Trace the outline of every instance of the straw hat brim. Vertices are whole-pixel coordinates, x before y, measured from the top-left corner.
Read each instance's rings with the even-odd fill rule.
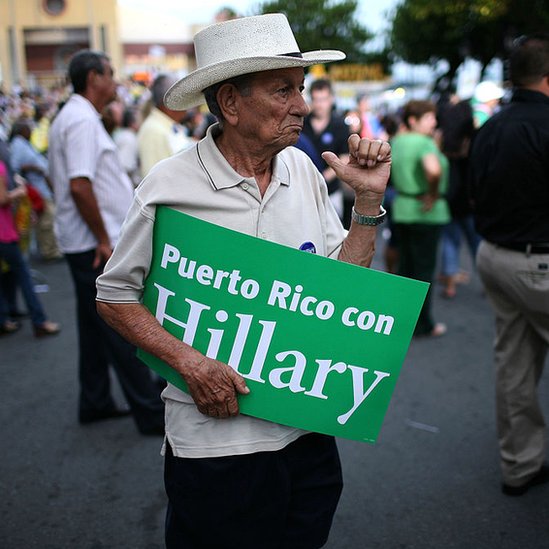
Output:
[[[165,94],[164,102],[167,107],[173,110],[186,110],[204,103],[203,90],[214,84],[242,75],[263,71],[297,67],[302,67],[342,60],[346,57],[343,52],[336,50],[319,50],[302,54],[302,57],[284,56],[262,56],[236,59],[213,64],[197,69],[174,84]]]

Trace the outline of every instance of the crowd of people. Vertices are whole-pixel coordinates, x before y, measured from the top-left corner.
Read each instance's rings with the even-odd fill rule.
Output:
[[[69,68],[70,88],[56,88],[48,96],[1,95],[2,151],[0,162],[0,334],[17,332],[23,312],[16,301],[19,288],[38,337],[56,335],[62,327],[48,319],[33,288],[28,255],[34,248],[41,261],[66,260],[75,287],[79,340],[79,421],[83,424],[132,414],[140,433],[166,435],[167,547],[199,543],[229,546],[246,530],[232,512],[217,516],[223,527],[214,532],[203,525],[208,510],[216,504],[218,490],[239,496],[225,501],[227,508],[244,506],[237,483],[251,473],[254,487],[246,499],[247,542],[243,546],[293,546],[306,535],[314,548],[325,543],[341,489],[341,475],[334,439],[238,415],[237,394],[249,392],[244,381],[232,368],[206,357],[167,333],[141,304],[144,274],[149,267],[155,204],[169,203],[183,210],[254,235],[259,221],[241,213],[271,192],[276,207],[270,222],[270,241],[300,241],[296,228],[281,222],[275,211],[294,212],[324,246],[317,253],[368,267],[373,259],[377,226],[386,219],[390,234],[384,253],[386,271],[432,283],[413,334],[417,337],[442,337],[448,329],[433,318],[432,293],[437,288],[450,300],[467,276],[460,268],[462,238],[466,241],[496,315],[497,412],[504,494],[516,495],[549,480],[549,469],[545,464],[545,426],[535,393],[549,346],[549,140],[549,38],[542,34],[517,43],[510,62],[513,96],[502,109],[505,90],[493,82],[480,82],[472,99],[449,93],[435,100],[410,100],[395,113],[373,113],[368,95],[357,96],[356,109],[339,113],[333,85],[328,79],[313,80],[304,96],[304,67],[341,60],[340,51],[300,53],[286,19],[278,14],[221,22],[222,31],[203,30],[194,41],[203,64],[183,79],[159,73],[149,88],[117,85],[110,59],[103,53],[84,50],[72,57]],[[138,346],[169,364],[187,380],[190,396],[157,380],[136,356]],[[130,410],[121,409],[113,400],[109,380],[110,366],[116,371]],[[288,526],[271,532],[272,516],[264,522],[267,502],[274,516],[283,515]],[[256,183],[244,186],[215,180],[226,172]],[[292,463],[318,464],[295,477]],[[191,503],[183,488],[200,483],[200,498],[193,489]],[[301,185],[270,186],[298,176]],[[288,50],[272,56],[272,41]],[[314,502],[306,500],[312,485],[316,487]],[[245,67],[253,59],[253,74]]]

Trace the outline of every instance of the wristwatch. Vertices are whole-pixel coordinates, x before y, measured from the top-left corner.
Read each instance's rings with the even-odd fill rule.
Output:
[[[370,216],[359,214],[352,206],[352,220],[361,225],[376,226],[384,222],[386,215],[386,210],[380,204],[380,214],[376,216]]]

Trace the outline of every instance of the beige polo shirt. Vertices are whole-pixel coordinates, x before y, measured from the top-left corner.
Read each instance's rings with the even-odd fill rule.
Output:
[[[218,129],[216,124],[210,128],[206,137],[191,149],[182,152],[156,165],[136,191],[135,199],[126,219],[119,242],[101,277],[97,281],[99,301],[127,303],[141,301],[143,283],[148,273],[152,255],[152,239],[156,205],[165,205],[206,221],[253,236],[296,248],[307,242],[313,242],[318,254],[336,258],[346,234],[329,200],[325,182],[308,157],[294,147],[287,148],[274,158],[272,180],[263,198],[253,178],[245,178],[235,172],[216,147],[213,137]],[[278,450],[302,435],[304,431],[243,415],[223,420],[208,417],[199,413],[191,397],[169,384],[162,395],[166,404],[166,434],[175,455],[181,457],[212,457]],[[195,234],[190,238],[201,238]]]

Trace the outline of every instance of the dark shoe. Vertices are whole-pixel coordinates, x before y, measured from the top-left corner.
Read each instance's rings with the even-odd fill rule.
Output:
[[[34,334],[37,338],[54,335],[58,334],[60,331],[60,324],[50,321],[46,321],[38,325],[34,325]]]
[[[537,474],[524,484],[517,486],[513,486],[502,483],[502,490],[503,494],[510,496],[520,496],[527,492],[529,488],[538,485],[544,484],[549,482],[549,465],[545,464],[540,468]]]
[[[131,414],[131,410],[119,409],[115,409],[110,410],[98,411],[94,411],[80,412],[79,417],[79,422],[82,424],[88,424],[101,421],[126,417]]]
[[[2,324],[0,326],[0,335],[7,334],[11,334],[16,332],[21,328],[21,324],[19,322],[11,320],[7,320]]]

